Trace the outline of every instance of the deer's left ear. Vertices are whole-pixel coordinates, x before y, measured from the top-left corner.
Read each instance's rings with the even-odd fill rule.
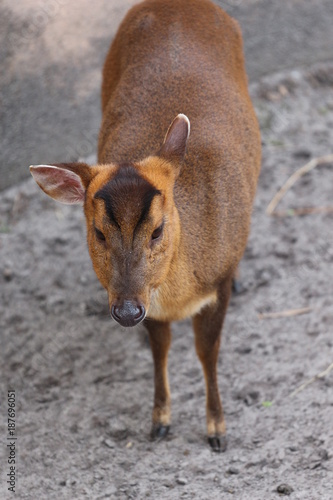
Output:
[[[67,204],[84,204],[85,192],[91,180],[96,173],[96,169],[84,163],[64,163],[53,165],[42,165],[30,166],[30,171],[34,179],[39,186],[47,195],[60,202]]]
[[[190,122],[186,115],[182,114],[178,114],[169,127],[167,132],[162,146],[157,155],[168,160],[178,165],[179,170],[180,166],[184,159],[186,151],[187,143],[189,137],[190,131]]]

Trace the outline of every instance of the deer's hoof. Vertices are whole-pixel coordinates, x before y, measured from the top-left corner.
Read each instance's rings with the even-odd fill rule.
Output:
[[[214,436],[212,437],[208,437],[208,442],[213,451],[218,453],[226,451],[227,447],[227,440],[226,436]]]
[[[160,440],[165,439],[169,432],[170,428],[170,426],[166,426],[161,424],[154,424],[151,431],[151,438],[154,440]]]

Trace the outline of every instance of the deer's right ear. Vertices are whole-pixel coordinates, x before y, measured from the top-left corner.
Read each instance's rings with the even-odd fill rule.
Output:
[[[84,163],[64,163],[53,165],[42,165],[30,166],[30,171],[34,179],[39,186],[47,195],[60,202],[67,204],[79,204],[83,205],[85,196],[85,192],[91,180],[96,173],[96,169]]]

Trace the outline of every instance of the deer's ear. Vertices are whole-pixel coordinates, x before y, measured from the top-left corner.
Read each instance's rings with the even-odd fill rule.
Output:
[[[42,165],[30,166],[30,171],[34,179],[39,186],[47,195],[60,202],[67,204],[84,204],[85,191],[96,172],[94,168],[84,163],[64,163],[53,165]]]
[[[187,141],[189,137],[190,131],[190,122],[186,115],[182,114],[178,114],[169,127],[167,132],[162,146],[158,154],[159,156],[168,160],[175,163],[181,164],[184,159],[186,151]]]

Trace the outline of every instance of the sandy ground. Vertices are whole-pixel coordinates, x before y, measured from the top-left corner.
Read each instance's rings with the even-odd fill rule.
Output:
[[[175,499],[179,498],[269,500],[289,493],[292,499],[333,500],[333,371],[317,379],[296,395],[290,395],[299,386],[324,370],[333,362],[333,249],[332,212],[313,215],[277,218],[266,216],[265,210],[271,198],[290,175],[310,159],[333,152],[333,63],[269,77],[250,88],[261,124],[263,143],[263,164],[254,211],[251,236],[241,267],[243,292],[232,298],[224,330],[219,369],[220,386],[227,424],[229,448],[224,454],[214,454],[206,444],[204,384],[200,364],[195,356],[190,321],[174,325],[174,339],[170,357],[170,376],[173,410],[173,424],[171,436],[162,443],[152,443],[149,438],[153,391],[153,366],[145,335],[141,329],[127,330],[118,327],[109,317],[106,296],[93,273],[85,243],[85,228],[81,209],[57,204],[45,196],[31,180],[0,193],[0,257],[1,415],[2,429],[0,498],[41,499]],[[301,178],[281,202],[279,209],[332,205],[332,172],[332,164],[321,166]],[[6,476],[8,472],[7,393],[8,389],[15,389],[17,438],[16,445],[17,473],[16,494],[7,491]],[[259,319],[257,314],[305,307],[312,308],[307,314],[286,318]]]

